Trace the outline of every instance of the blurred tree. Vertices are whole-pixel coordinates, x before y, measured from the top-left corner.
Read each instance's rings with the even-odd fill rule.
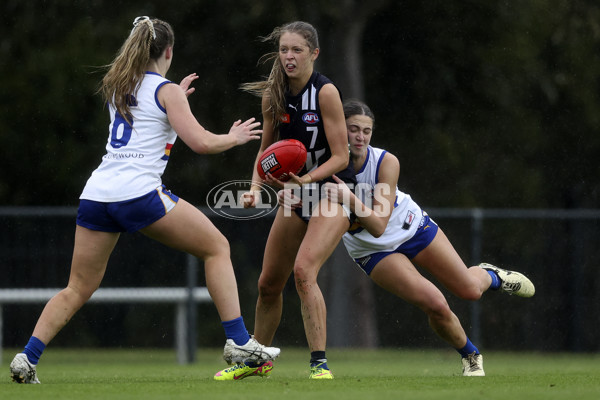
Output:
[[[274,49],[258,40],[282,23],[303,18],[319,29],[322,51],[316,68],[334,80],[346,97],[358,97],[370,104],[377,118],[373,144],[386,148],[398,156],[403,166],[399,185],[425,207],[598,207],[600,192],[599,134],[600,6],[596,0],[517,1],[507,0],[449,2],[439,1],[421,2],[374,0],[361,3],[355,0],[308,0],[302,3],[267,0],[190,0],[173,4],[151,0],[63,0],[32,2],[5,0],[0,4],[0,20],[3,35],[0,41],[0,137],[5,149],[0,160],[0,205],[76,205],[80,191],[103,154],[107,135],[108,113],[95,92],[103,72],[100,67],[109,63],[129,32],[133,18],[138,15],[158,16],[170,22],[176,31],[175,60],[168,77],[176,82],[192,71],[201,75],[190,103],[200,122],[214,132],[225,133],[235,119],[261,115],[259,100],[238,90],[240,84],[268,74],[268,67],[256,65],[259,56]],[[223,181],[249,178],[257,142],[218,155],[197,156],[178,141],[164,179],[176,193],[201,206],[209,189]],[[530,239],[525,231],[496,246],[511,248]]]
[[[389,0],[374,0],[367,2],[356,0],[320,1],[307,9],[312,10],[319,10],[319,13],[310,12],[306,19],[315,24],[319,32],[321,51],[317,69],[333,80],[340,90],[344,99],[352,98],[365,99],[365,88],[363,74],[363,47],[366,25],[372,15],[389,4]],[[370,280],[365,278],[363,273],[355,267],[341,242],[326,264],[323,272],[320,276],[320,285],[326,289],[324,293],[328,306],[328,325],[336,328],[329,331],[328,345],[340,347],[368,347],[373,348],[377,346],[379,336],[377,325],[374,286]],[[356,329],[358,319],[362,322],[363,329]]]
[[[403,166],[402,186],[426,205],[501,207],[595,207],[598,203],[598,129],[599,5],[591,0],[557,1],[550,8],[544,0],[447,3],[440,1],[420,3],[378,0],[361,4],[356,1],[308,1],[297,5],[268,0],[187,1],[179,8],[155,1],[54,1],[41,4],[8,0],[2,3],[1,21],[5,32],[0,48],[3,95],[0,110],[0,135],[7,151],[1,161],[0,203],[8,205],[47,204],[74,204],[83,185],[104,151],[107,113],[95,91],[103,72],[96,67],[109,63],[129,31],[132,17],[141,14],[157,15],[173,23],[176,31],[176,60],[168,77],[176,81],[191,71],[202,76],[190,101],[201,123],[215,132],[226,132],[234,119],[260,115],[258,100],[238,90],[239,85],[269,71],[256,65],[259,56],[272,49],[258,40],[275,26],[294,19],[305,19],[317,25],[323,40],[318,68],[337,82],[345,97],[360,97],[371,103],[378,118],[375,142],[399,155]],[[234,178],[248,178],[256,142],[215,156],[197,156],[178,143],[165,177],[168,185],[197,204],[204,203],[204,194],[217,183]]]
[[[593,155],[598,153],[599,140],[597,114],[598,100],[598,4],[592,1],[557,1],[550,7],[545,1],[515,2],[434,2],[425,3],[397,2],[389,10],[370,19],[365,40],[365,55],[367,96],[378,118],[374,144],[391,144],[390,149],[399,155],[402,165],[401,187],[414,194],[423,205],[498,207],[569,207],[575,205],[593,207],[598,206],[598,165]]]

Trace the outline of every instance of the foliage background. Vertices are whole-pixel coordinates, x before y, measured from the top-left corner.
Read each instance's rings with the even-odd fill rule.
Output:
[[[183,1],[174,6],[155,1],[6,1],[2,2],[1,76],[0,134],[5,151],[0,163],[0,205],[74,205],[86,180],[104,152],[108,115],[95,91],[103,73],[98,67],[109,63],[128,33],[134,16],[147,14],[169,20],[176,30],[175,60],[168,77],[176,82],[192,71],[202,76],[190,101],[199,121],[210,130],[224,134],[235,119],[260,115],[259,100],[237,89],[241,83],[256,80],[268,72],[264,66],[257,66],[258,57],[272,49],[257,39],[285,21],[307,19],[319,29],[322,51],[316,67],[337,82],[346,97],[359,96],[372,106],[378,121],[373,143],[398,154],[403,166],[400,185],[426,205],[449,207],[596,207],[598,203],[599,162],[599,89],[600,5],[592,0],[527,1],[449,2],[372,1],[368,6],[358,1],[308,1],[300,3],[263,0]],[[164,180],[169,187],[200,206],[208,189],[225,180],[249,178],[257,142],[218,155],[198,157],[178,142]],[[344,40],[358,28],[359,32],[347,48]],[[352,65],[353,80],[345,79],[347,65]]]
[[[321,51],[316,68],[336,82],[345,97],[358,97],[368,102],[377,117],[373,144],[397,154],[402,166],[399,186],[425,208],[446,207],[517,208],[598,208],[600,192],[600,98],[600,4],[594,0],[473,1],[309,0],[302,2],[266,0],[195,0],[182,2],[81,0],[30,1],[4,0],[0,5],[1,38],[0,43],[0,138],[4,148],[0,163],[0,206],[76,206],[81,189],[104,153],[109,115],[96,91],[103,71],[127,36],[136,15],[151,15],[170,21],[176,32],[175,59],[167,77],[176,82],[192,71],[201,75],[190,103],[200,123],[213,132],[225,133],[236,118],[260,117],[259,100],[238,90],[241,83],[260,79],[269,69],[256,63],[260,56],[272,49],[258,39],[279,25],[298,18],[313,23],[320,32]],[[543,288],[532,302],[524,304],[514,299],[484,302],[486,332],[497,333],[487,347],[515,346],[513,338],[523,336],[516,348],[598,350],[599,335],[594,328],[598,318],[598,222],[518,224],[502,221],[489,225],[483,256],[522,267]],[[73,230],[72,221],[56,220],[44,225],[30,220],[2,221],[1,240],[5,250],[0,287],[61,286],[66,282]],[[157,345],[157,330],[169,336],[172,313],[164,307],[150,317],[138,307],[122,308],[90,306],[56,339],[59,344],[117,345],[127,343]],[[215,155],[197,156],[178,140],[163,180],[168,187],[185,199],[201,207],[209,190],[220,182],[249,178],[258,142]],[[104,283],[111,286],[184,285],[182,274],[172,272],[185,263],[184,258],[162,250],[140,236],[121,238]],[[243,306],[245,315],[252,315],[257,274],[268,223],[242,224],[214,221],[230,238],[242,298],[253,299]],[[387,293],[375,292],[381,343],[391,345],[440,343],[425,332],[425,322],[420,311],[388,306],[394,299]],[[17,346],[28,336],[37,314],[15,308],[5,311],[6,340]],[[299,313],[285,314],[279,336],[283,343],[304,344]],[[468,225],[439,220],[461,254],[468,254]],[[582,340],[575,346],[567,328],[577,314]],[[222,330],[202,331],[204,343],[221,343]],[[468,320],[468,305],[448,298],[461,320]],[[372,290],[361,286],[346,291],[360,299]],[[326,271],[327,286],[340,276]],[[101,337],[92,336],[99,326],[89,323],[104,323]],[[580,253],[584,263],[576,266],[572,256]],[[292,287],[286,300],[297,306]],[[211,308],[201,318],[217,319]],[[343,290],[337,284],[326,293]],[[419,320],[415,327],[403,322]]]

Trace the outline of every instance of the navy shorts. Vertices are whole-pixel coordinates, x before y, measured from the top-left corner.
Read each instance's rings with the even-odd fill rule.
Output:
[[[81,199],[78,211],[76,223],[81,226],[95,231],[112,232],[135,232],[157,221],[169,212],[175,205],[179,198],[162,186],[138,198],[116,202],[99,202],[85,199]]]
[[[424,212],[423,218],[414,236],[410,239],[399,246],[396,250],[388,252],[377,252],[361,258],[355,259],[355,261],[362,270],[368,275],[370,275],[375,266],[384,258],[389,255],[396,253],[400,253],[406,255],[408,259],[413,259],[416,255],[428,246],[434,239],[439,229],[437,224]]]
[[[332,176],[320,181],[303,186],[299,189],[299,193],[294,193],[303,199],[303,207],[294,209],[294,211],[304,222],[308,223],[312,214],[312,207],[316,206],[318,203],[325,195],[322,189],[323,185],[328,182],[336,183]],[[335,175],[344,182],[350,184],[353,191],[357,184],[356,175],[351,163],[345,169],[335,174]],[[356,219],[356,215],[350,211],[349,207],[343,204],[342,207],[346,213],[350,222],[351,226]]]

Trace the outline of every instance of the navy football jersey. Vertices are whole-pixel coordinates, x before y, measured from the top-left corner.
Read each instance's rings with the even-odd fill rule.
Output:
[[[319,102],[319,92],[324,85],[333,82],[323,75],[315,71],[305,86],[298,95],[293,96],[288,92],[286,96],[286,113],[279,123],[279,140],[286,139],[296,139],[303,143],[307,151],[307,160],[305,166],[299,174],[301,176],[315,169],[331,158],[331,151],[325,133]],[[341,171],[335,175],[347,182],[355,182],[352,168],[348,171]]]

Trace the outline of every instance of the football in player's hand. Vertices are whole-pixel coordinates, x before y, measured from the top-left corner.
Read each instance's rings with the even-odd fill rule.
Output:
[[[289,173],[297,174],[302,170],[307,158],[307,154],[305,146],[299,141],[294,139],[285,139],[276,142],[271,145],[264,151],[259,160],[257,166],[257,170],[261,179],[265,179],[267,173],[269,173],[275,178],[284,182],[290,179]]]

